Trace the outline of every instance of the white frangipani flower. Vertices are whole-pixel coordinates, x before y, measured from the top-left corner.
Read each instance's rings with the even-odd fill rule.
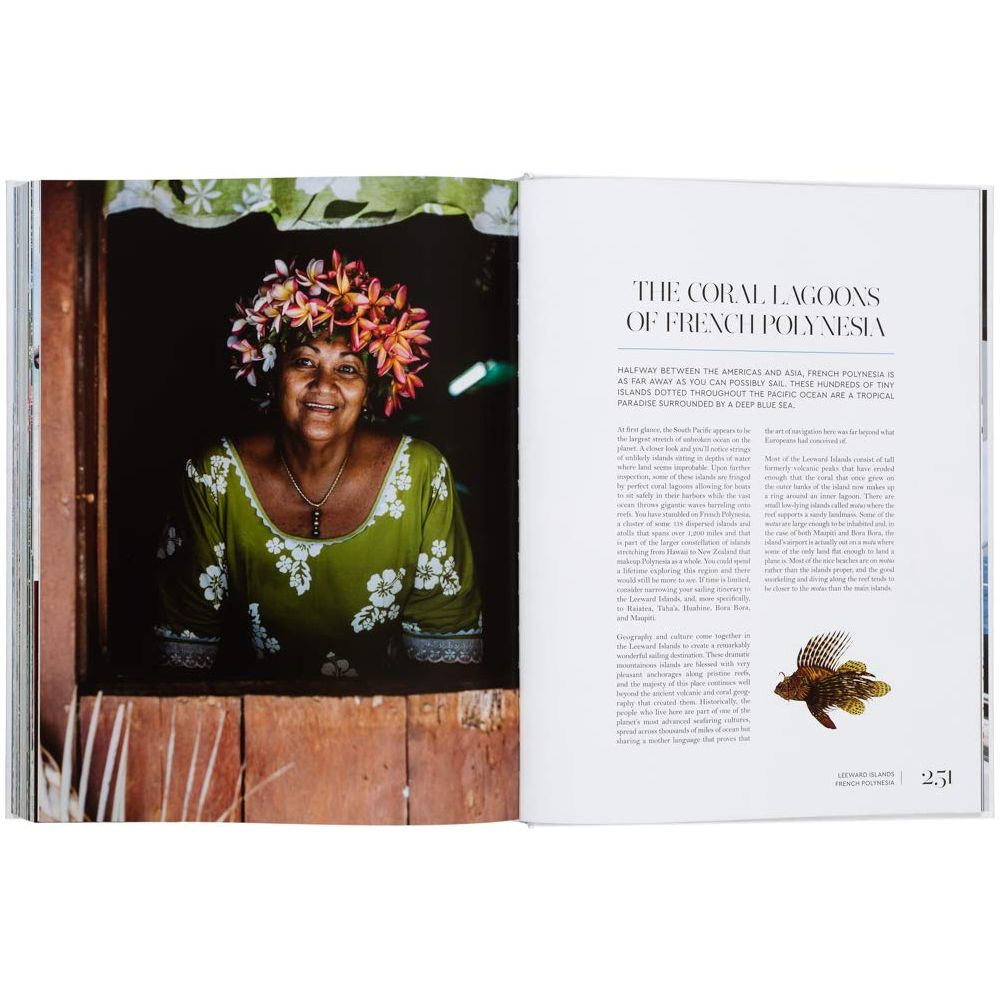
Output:
[[[189,184],[183,184],[182,187],[185,194],[185,203],[191,210],[192,214],[196,215],[203,211],[207,214],[212,214],[212,202],[222,196],[222,192],[215,189],[218,180],[202,180],[192,179]]]
[[[234,203],[233,210],[242,214],[265,208],[272,202],[272,189],[270,179],[262,178],[257,182],[248,182],[243,191],[240,202]]]

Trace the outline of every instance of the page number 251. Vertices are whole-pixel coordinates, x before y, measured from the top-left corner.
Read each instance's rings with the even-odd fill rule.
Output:
[[[921,772],[921,785],[930,786],[936,788],[944,788],[952,783],[952,772],[949,768],[948,770],[941,769],[937,770],[925,770]]]

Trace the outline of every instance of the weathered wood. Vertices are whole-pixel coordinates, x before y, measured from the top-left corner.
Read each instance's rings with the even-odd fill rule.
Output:
[[[86,816],[92,820],[97,818],[102,782],[119,705],[123,707],[123,724],[114,761],[104,819],[111,820],[115,785],[125,733],[124,724],[131,704],[131,722],[129,728],[124,811],[126,820],[190,820],[215,821],[236,803],[228,818],[237,821],[241,818],[239,792],[241,769],[241,706],[239,698],[168,698],[119,696],[102,698],[86,792]],[[76,765],[78,789],[83,756],[96,698],[80,698],[79,756]]]
[[[197,819],[215,820],[232,808],[227,819],[267,822],[403,824],[482,822],[517,818],[518,780],[518,692],[495,690],[385,698],[246,696],[243,721],[246,773],[241,781],[240,698],[168,698],[115,696],[102,699],[86,796],[87,818],[96,819],[104,771],[119,706],[123,709],[115,765],[110,775],[104,819],[110,820],[129,704],[131,708],[124,817],[128,820]],[[77,779],[95,702],[95,697],[80,698]],[[201,794],[217,737],[218,745],[204,801]]]
[[[408,696],[409,823],[416,824],[480,822],[516,819],[518,814],[519,754],[519,700],[517,690],[492,689],[480,691]]]
[[[42,430],[42,446],[40,450],[40,584],[39,635],[40,743],[58,756],[76,677],[78,633],[78,604],[75,371],[76,299],[78,276],[78,190],[72,182],[45,182],[41,191],[41,385],[39,414]]]
[[[245,820],[258,822],[402,824],[406,822],[406,699],[402,697],[291,697],[247,696],[244,700],[244,735],[246,762],[246,789]]]
[[[94,281],[89,286],[93,296],[92,338],[94,342],[92,380],[92,425],[95,438],[93,480],[95,494],[94,549],[93,574],[95,578],[96,647],[102,657],[107,655],[108,647],[108,447],[108,388],[109,366],[108,360],[107,219],[103,212],[103,185],[89,187],[88,209],[92,222],[94,243],[92,268],[95,273]]]

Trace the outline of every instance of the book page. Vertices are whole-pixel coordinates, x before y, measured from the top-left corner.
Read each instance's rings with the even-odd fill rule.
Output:
[[[521,484],[522,820],[576,823],[979,812],[984,808],[982,700],[984,509],[981,487],[980,381],[983,317],[984,195],[978,190],[639,180],[529,179],[521,185],[520,309],[521,343],[520,475]]]

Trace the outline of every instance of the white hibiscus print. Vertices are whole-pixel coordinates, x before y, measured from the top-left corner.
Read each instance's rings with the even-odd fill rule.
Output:
[[[358,677],[357,670],[349,664],[349,660],[342,658],[338,658],[336,654],[331,651],[326,654],[325,661],[320,669],[321,673],[326,676],[337,677]]]
[[[214,455],[210,458],[209,472],[203,474],[199,474],[193,462],[189,459],[186,465],[186,470],[189,477],[207,487],[216,503],[218,503],[219,496],[225,493],[227,486],[229,469],[232,463],[228,456]]]
[[[397,618],[401,611],[400,605],[395,602],[395,598],[402,588],[402,583],[406,571],[404,566],[396,570],[388,568],[371,576],[368,581],[369,601],[352,619],[352,627],[355,632],[369,631],[377,625]]]
[[[406,508],[398,497],[397,490],[394,480],[390,480],[385,486],[377,504],[374,513],[376,517],[388,513],[395,518],[399,518]],[[398,513],[393,513],[393,511],[398,511]]]
[[[280,651],[280,645],[276,637],[269,636],[260,619],[259,603],[251,603],[248,608],[250,620],[251,637],[255,652],[258,659],[263,659],[266,653],[275,653]]]
[[[436,539],[431,544],[431,554],[419,553],[414,580],[414,589],[429,591],[439,586],[444,595],[453,596],[459,592],[461,585],[453,556],[447,556],[447,545],[445,539]]]
[[[349,201],[358,201],[360,192],[361,181],[359,177],[339,177],[332,180],[330,186],[333,193],[337,199]]]
[[[218,543],[213,550],[219,561],[218,564],[209,565],[199,576],[199,584],[203,591],[205,599],[212,603],[213,608],[218,610],[226,595],[228,587],[227,570],[224,556],[225,548],[224,543]]]
[[[408,441],[398,456],[396,469],[387,482],[380,496],[373,513],[373,518],[387,514],[395,519],[400,519],[405,511],[405,503],[399,494],[410,489],[412,482],[409,467]]]
[[[433,499],[442,500],[446,500],[449,495],[449,491],[447,483],[447,464],[443,458],[440,463],[437,471],[431,481],[431,495]]]
[[[441,575],[441,585],[442,593],[447,596],[452,596],[458,593],[461,586],[459,577],[455,568],[455,562],[454,557],[448,557],[444,563]]]
[[[514,191],[509,185],[494,184],[486,192],[483,199],[483,210],[473,217],[473,225],[478,231],[493,235],[514,235],[517,230],[517,207],[514,202]]]
[[[358,201],[361,181],[359,177],[317,178],[296,178],[295,189],[313,197],[329,187],[337,200]]]
[[[212,214],[212,201],[222,196],[222,192],[214,189],[218,180],[191,180],[190,185],[186,184],[182,185],[185,196],[185,203],[191,210],[192,214],[196,215],[203,211],[207,214]]]
[[[355,632],[370,631],[376,625],[386,620],[386,616],[383,610],[375,608],[370,605],[367,605],[356,614],[352,620],[352,627]]]
[[[158,549],[156,554],[159,559],[165,559],[173,554],[182,544],[182,540],[175,527],[171,524],[167,524],[164,529]]]
[[[311,196],[315,195],[328,188],[335,178],[325,178],[316,177],[312,178],[296,178],[295,189]]]
[[[277,554],[281,552],[283,548],[283,543],[281,539],[276,537],[271,537],[266,543],[267,550],[272,554]]]
[[[114,197],[108,205],[107,212],[111,213],[138,208],[147,208],[154,209],[168,216],[173,215],[176,204],[173,194],[166,185],[156,184],[150,180],[132,180],[124,182],[123,187]]]
[[[282,553],[276,564],[278,571],[289,576],[289,584],[300,597],[309,590],[311,582],[311,571],[308,564],[308,559],[317,556],[324,547],[319,543],[307,543],[292,539],[271,539],[266,545],[273,554]],[[274,541],[278,542],[279,546],[271,546]]]
[[[375,607],[389,608],[394,602],[395,595],[399,593],[402,587],[402,577],[405,571],[401,569],[397,572],[386,568],[382,573],[373,575],[369,580],[367,585],[371,596],[371,602]]]
[[[438,586],[443,566],[437,557],[430,557],[425,553],[419,553],[414,580],[414,588],[421,590],[431,590]]]

